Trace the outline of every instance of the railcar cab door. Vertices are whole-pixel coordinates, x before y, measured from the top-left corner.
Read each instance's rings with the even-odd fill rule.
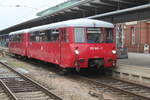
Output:
[[[53,62],[57,64],[61,63],[60,62],[60,41],[59,36],[60,38],[60,33],[59,29],[51,29],[51,41],[49,46],[51,50],[52,51],[51,56],[53,59],[52,63]]]
[[[69,31],[70,33],[70,28],[61,28],[60,31],[61,35],[60,33],[60,66],[65,68],[70,67],[70,63],[69,65],[70,61],[69,63],[70,59],[71,55],[70,56],[71,53],[69,39],[70,41],[69,35],[70,37]]]

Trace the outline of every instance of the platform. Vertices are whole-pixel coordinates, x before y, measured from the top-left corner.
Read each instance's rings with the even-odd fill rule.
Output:
[[[144,66],[130,65],[126,63],[124,63],[121,61],[119,61],[117,66],[113,71],[112,73],[113,77],[124,79],[128,80],[131,81],[129,80],[133,81],[136,81],[142,83],[150,84],[150,67]]]
[[[117,65],[117,66],[112,72],[113,77],[118,78],[134,81],[137,81],[141,83],[146,83],[150,84],[150,54],[140,54],[132,53],[128,53],[129,58],[127,59],[119,59]],[[1,50],[7,52],[8,52],[8,48],[6,48],[0,47],[0,52]],[[108,74],[110,74],[109,72]]]
[[[150,67],[150,54],[138,53],[130,53],[132,52],[128,53],[128,59],[118,59],[120,63],[129,65],[133,65],[146,67]]]

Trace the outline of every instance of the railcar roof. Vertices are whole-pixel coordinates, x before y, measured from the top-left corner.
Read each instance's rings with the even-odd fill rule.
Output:
[[[60,22],[55,23],[41,26],[32,28],[31,27],[30,31],[37,31],[41,30],[42,32],[42,30],[51,29],[59,28],[68,27],[101,27],[112,28],[115,26],[113,24],[108,22],[98,20],[83,18],[85,19],[75,19],[66,21]]]
[[[17,34],[21,34],[27,32],[29,32],[29,29],[23,29],[25,30],[21,30],[9,33],[9,35]]]
[[[76,19],[65,21],[54,23],[40,26],[28,29],[29,30],[23,30],[15,32],[10,33],[10,35],[15,34],[16,34],[27,31],[30,32],[36,31],[40,31],[44,30],[53,29],[67,27],[103,27],[108,28],[112,28],[115,26],[111,23],[107,22],[93,19],[82,18],[80,19]]]

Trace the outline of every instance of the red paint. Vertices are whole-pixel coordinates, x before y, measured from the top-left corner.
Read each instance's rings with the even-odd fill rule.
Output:
[[[17,54],[23,56],[27,56],[27,52],[28,42],[28,33],[24,33],[23,35],[22,33],[22,41],[20,42],[15,42],[13,41],[9,42],[9,51],[12,53]]]
[[[109,62],[109,59],[111,59],[116,62],[116,54],[112,54],[112,50],[116,50],[115,43],[74,43],[74,28],[72,27],[68,27],[70,28],[62,28],[60,30],[59,28],[60,32],[59,40],[55,42],[31,42],[29,41],[30,35],[29,33],[22,33],[23,35],[23,41],[19,43],[10,41],[9,45],[9,49],[11,53],[29,57],[32,58],[38,59],[46,62],[50,62],[55,64],[59,64],[61,66],[59,67],[68,68],[75,68],[75,62],[76,56],[74,52],[75,49],[78,49],[79,53],[77,60],[83,59],[85,61],[83,62],[79,62],[80,68],[88,68],[88,59],[93,58],[103,58],[104,60],[104,67],[106,68],[113,67],[112,62]],[[68,38],[69,42],[67,42],[63,41],[63,30],[66,29],[68,33],[69,34],[67,38]]]

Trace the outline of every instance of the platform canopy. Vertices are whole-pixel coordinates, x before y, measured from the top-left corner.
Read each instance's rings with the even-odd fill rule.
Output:
[[[80,18],[87,17],[92,18],[99,19],[115,23],[118,23],[128,21],[137,20],[150,19],[150,14],[147,13],[150,13],[150,0],[69,0],[69,1],[56,6],[45,10],[36,14],[40,17],[21,23],[16,25],[0,31],[0,34],[6,34],[10,32],[28,28],[41,25],[47,24],[60,21],[64,21],[64,20]],[[101,16],[102,15],[104,16]],[[140,17],[137,17],[138,16]]]

